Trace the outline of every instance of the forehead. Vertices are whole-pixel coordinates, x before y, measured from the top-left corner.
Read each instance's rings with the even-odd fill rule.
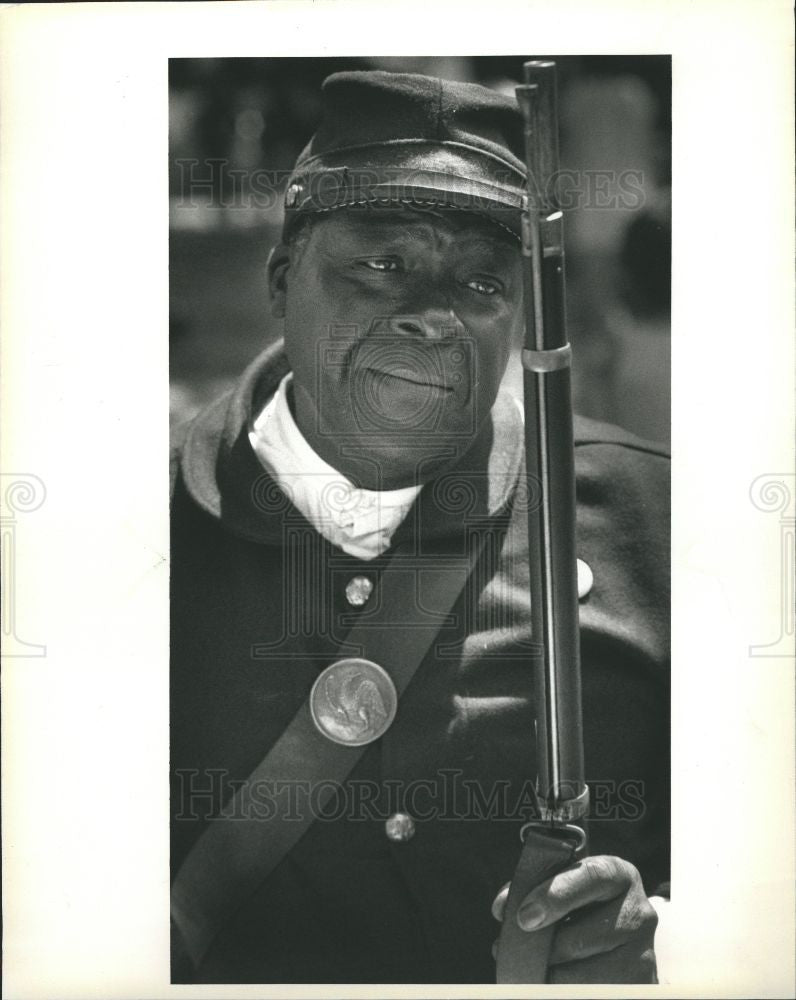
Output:
[[[416,244],[433,243],[440,240],[464,248],[491,252],[501,257],[512,258],[519,255],[520,245],[515,236],[490,220],[472,213],[442,208],[413,206],[390,207],[363,205],[337,210],[323,219],[320,228],[327,238],[366,243],[375,241],[411,242]]]

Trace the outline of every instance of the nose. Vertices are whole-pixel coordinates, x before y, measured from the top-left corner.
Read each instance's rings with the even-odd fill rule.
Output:
[[[465,326],[451,308],[430,307],[418,313],[409,315],[397,315],[388,318],[386,325],[389,333],[394,336],[438,341],[450,338],[462,337],[465,333]]]

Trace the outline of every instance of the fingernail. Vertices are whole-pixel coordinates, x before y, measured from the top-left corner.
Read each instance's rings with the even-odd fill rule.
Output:
[[[521,928],[528,931],[533,930],[543,923],[545,916],[545,909],[538,903],[532,903],[521,908],[518,912],[518,922]]]
[[[505,883],[501,888],[493,901],[491,909],[492,915],[496,921],[502,922],[504,915],[510,883]]]

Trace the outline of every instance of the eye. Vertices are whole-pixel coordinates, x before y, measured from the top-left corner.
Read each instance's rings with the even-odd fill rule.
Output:
[[[489,296],[493,295],[499,291],[501,286],[497,283],[486,279],[475,278],[465,282],[466,286],[479,294]]]
[[[359,261],[361,265],[369,269],[381,272],[389,272],[398,270],[398,262],[391,258],[370,258]]]

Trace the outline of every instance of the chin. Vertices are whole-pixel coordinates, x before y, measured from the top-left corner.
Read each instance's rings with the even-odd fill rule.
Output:
[[[473,444],[473,439],[460,436],[448,439],[435,435],[416,438],[404,435],[400,437],[361,439],[356,450],[362,456],[361,460],[352,460],[350,453],[346,460],[348,467],[347,475],[363,487],[376,490],[389,490],[426,483],[454,467]]]

